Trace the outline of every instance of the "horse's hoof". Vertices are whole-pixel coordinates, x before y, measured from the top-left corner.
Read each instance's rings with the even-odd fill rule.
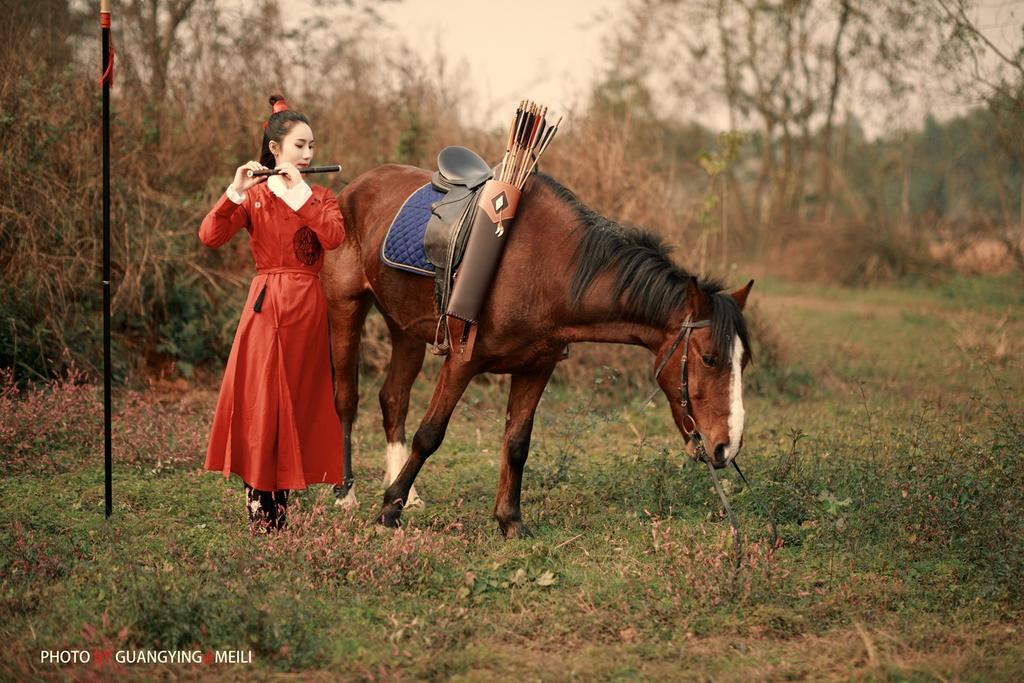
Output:
[[[416,491],[415,486],[412,486],[410,489],[408,502],[404,505],[404,508],[415,507],[422,509],[425,508],[425,503],[422,498],[420,498]]]
[[[507,539],[521,539],[533,537],[533,534],[527,526],[520,521],[504,523],[499,522],[499,526],[503,536]]]
[[[399,528],[401,525],[401,507],[389,505],[383,508],[378,518],[378,524],[388,528]]]
[[[354,486],[348,490],[348,491],[344,497],[335,499],[335,505],[346,510],[352,510],[358,508],[359,504],[354,491]]]

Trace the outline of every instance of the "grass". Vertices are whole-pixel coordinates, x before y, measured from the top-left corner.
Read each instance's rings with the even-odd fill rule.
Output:
[[[118,395],[114,517],[104,522],[97,390],[71,381],[19,392],[9,383],[0,395],[3,520],[0,530],[0,631],[11,653],[0,664],[6,679],[265,679],[301,671],[303,679],[480,681],[512,676],[528,680],[1018,680],[1024,675],[1020,577],[1024,574],[1024,480],[1019,341],[1001,356],[993,346],[1003,330],[1011,341],[1022,338],[1020,287],[1000,279],[975,279],[932,288],[849,290],[759,282],[758,310],[785,343],[787,360],[806,379],[793,391],[775,390],[751,371],[744,464],[756,491],[726,482],[747,538],[744,565],[734,572],[730,531],[705,470],[682,458],[664,406],[640,408],[641,396],[610,371],[598,368],[584,385],[553,382],[540,405],[524,487],[524,512],[534,538],[504,542],[490,516],[496,482],[507,379],[475,382],[455,415],[447,438],[416,484],[429,507],[405,513],[406,528],[393,533],[368,524],[378,507],[383,448],[371,379],[362,388],[364,410],[355,434],[358,511],[334,508],[327,487],[309,489],[293,502],[290,531],[271,538],[253,538],[244,531],[241,484],[199,470],[215,393],[210,388],[169,388]],[[57,666],[40,662],[41,649],[244,649],[254,653],[248,665]],[[785,544],[774,550],[766,538],[769,515],[777,522]],[[425,376],[414,389],[414,406],[423,406],[431,389]]]

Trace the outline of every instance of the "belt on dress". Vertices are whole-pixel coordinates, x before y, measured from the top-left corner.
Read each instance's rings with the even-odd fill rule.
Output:
[[[262,275],[268,276],[274,274],[298,274],[305,275],[310,277],[319,278],[318,272],[303,268],[295,267],[275,267],[267,268],[257,269],[257,276]],[[262,306],[266,291],[267,285],[266,279],[263,286],[254,303],[253,310],[257,313],[261,312]]]

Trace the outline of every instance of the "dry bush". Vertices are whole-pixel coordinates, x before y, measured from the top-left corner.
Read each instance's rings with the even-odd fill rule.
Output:
[[[164,91],[153,91],[152,66],[146,61],[140,29],[127,22],[118,33],[121,48],[112,95],[111,208],[114,353],[117,375],[172,368],[190,376],[196,364],[219,364],[226,356],[253,265],[245,239],[236,239],[216,252],[202,247],[196,236],[199,223],[242,162],[258,156],[269,92],[281,91],[311,118],[321,142],[319,161],[341,161],[346,167],[345,178],[389,160],[428,166],[437,148],[462,137],[451,106],[458,98],[456,89],[437,81],[434,70],[404,54],[383,62],[366,47],[352,46],[321,75],[316,97],[289,89],[279,67],[288,45],[258,39],[276,31],[277,12],[260,5],[241,24],[221,21],[214,3],[199,3],[197,21],[190,25],[195,42],[174,57]],[[95,53],[56,67],[49,51],[30,49],[28,33],[0,57],[0,119],[4,127],[5,153],[0,159],[0,180],[9,198],[3,206],[0,301],[0,367],[14,367],[19,380],[59,375],[70,360],[91,372],[99,366],[99,312],[101,308],[101,187]],[[325,179],[325,184],[340,190],[341,179]],[[216,49],[226,41],[232,50]]]
[[[931,258],[960,273],[978,275],[1007,274],[1016,269],[1018,260],[1024,260],[1024,238],[1015,247],[1011,241],[991,236],[973,236],[956,239],[949,238],[932,241],[928,246],[928,253]]]
[[[1009,312],[993,324],[982,318],[971,316],[964,322],[954,323],[955,343],[960,350],[971,357],[980,359],[994,365],[1005,365],[1018,356],[1021,343],[1015,335],[1008,335],[1007,324],[1010,319]]]
[[[216,251],[203,248],[195,235],[200,221],[227,184],[236,165],[257,156],[270,93],[280,91],[311,119],[318,138],[318,162],[342,162],[345,172],[319,181],[335,190],[361,172],[390,161],[432,168],[437,151],[449,144],[469,145],[490,161],[501,157],[504,132],[470,128],[459,119],[467,94],[460,79],[441,61],[426,63],[399,49],[380,48],[373,31],[357,24],[328,34],[330,39],[305,39],[301,83],[289,79],[282,67],[291,54],[288,40],[265,40],[278,33],[279,11],[263,3],[245,9],[244,22],[223,17],[214,2],[199,2],[161,79],[146,52],[143,28],[127,21],[118,28],[119,53],[112,99],[112,268],[116,371],[119,376],[174,372],[191,376],[197,367],[217,368],[227,354],[253,266],[245,238],[238,238]],[[100,186],[94,38],[71,38],[79,56],[57,67],[48,50],[28,49],[28,35],[0,58],[0,112],[8,147],[0,161],[0,178],[11,200],[3,206],[0,301],[0,366],[15,367],[17,378],[57,376],[71,359],[90,372],[99,366],[100,259]],[[611,218],[656,231],[678,247],[677,261],[694,272],[705,266],[697,244],[707,245],[708,229],[697,220],[709,190],[708,177],[695,161],[698,151],[709,143],[703,130],[592,106],[568,114],[562,133],[544,158],[543,169],[575,192],[583,202]],[[635,384],[647,383],[650,361],[643,352],[605,344],[573,350],[575,360],[558,374],[571,380],[590,376],[594,368],[611,367]],[[365,335],[364,363],[372,371],[385,368],[389,348],[381,320],[371,317]]]
[[[839,221],[827,224],[810,221],[794,222],[772,226],[773,239],[763,253],[751,255],[751,260],[760,264],[759,268],[775,275],[794,280],[836,283],[855,287],[890,282],[917,277],[933,277],[937,272],[939,264],[929,255],[927,243],[919,233],[895,230],[887,226]]]

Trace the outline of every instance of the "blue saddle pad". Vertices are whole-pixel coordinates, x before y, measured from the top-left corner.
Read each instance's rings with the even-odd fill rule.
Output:
[[[431,216],[431,205],[443,197],[444,193],[438,191],[428,182],[409,196],[393,220],[382,245],[381,256],[383,262],[392,267],[412,273],[431,276],[435,275],[435,267],[427,258],[424,250],[423,241],[427,224]]]

